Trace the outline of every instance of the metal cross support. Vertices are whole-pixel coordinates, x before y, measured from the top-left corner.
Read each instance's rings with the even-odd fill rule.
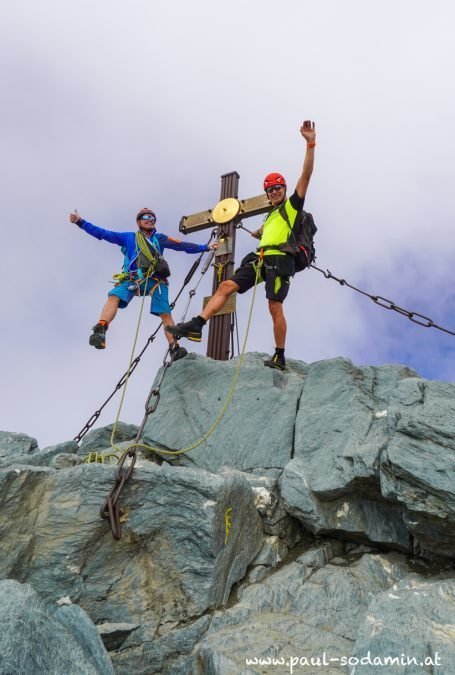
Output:
[[[246,218],[262,214],[271,210],[271,205],[266,194],[242,200],[238,199],[239,174],[235,171],[221,176],[221,199],[214,208],[187,216],[181,217],[179,229],[184,235],[218,225],[217,236],[221,243],[215,254],[214,274],[212,290],[214,294],[220,283],[231,276],[234,269],[235,245],[235,232],[241,221]],[[210,320],[207,352],[207,356],[219,360],[228,360],[230,352],[230,337],[233,326],[233,314],[235,310],[235,296],[231,296],[232,302],[228,303],[222,311]]]

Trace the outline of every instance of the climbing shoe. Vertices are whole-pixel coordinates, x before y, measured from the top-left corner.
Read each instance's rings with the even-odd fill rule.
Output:
[[[171,359],[171,362],[173,362],[183,358],[188,354],[187,350],[183,347],[178,346],[180,345],[174,345],[176,346],[170,348],[169,350]]]
[[[275,353],[272,357],[271,359],[264,361],[264,366],[266,366],[277,369],[283,371],[285,370],[285,359],[284,355],[280,355]]]
[[[168,332],[176,338],[184,337],[192,341],[200,342],[202,338],[202,332],[203,320],[198,317],[194,317],[189,321],[184,323],[180,323],[174,326],[166,326],[166,331]]]
[[[97,323],[93,328],[93,332],[89,339],[89,344],[94,347],[98,349],[104,349],[106,346],[106,333],[107,327],[105,324]]]

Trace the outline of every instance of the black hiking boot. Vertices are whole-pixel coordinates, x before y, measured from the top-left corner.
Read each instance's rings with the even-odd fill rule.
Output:
[[[266,366],[277,369],[283,371],[285,370],[285,359],[284,355],[280,355],[276,353],[271,357],[271,359],[264,361],[264,366]]]
[[[173,347],[170,347],[169,352],[170,352],[171,362],[173,362],[183,358],[188,354],[187,350],[185,348],[178,345],[174,345]]]
[[[192,341],[196,342],[200,342],[202,338],[202,326],[201,321],[198,317],[194,317],[189,321],[184,323],[180,323],[174,326],[166,326],[166,331],[178,339],[184,337]]]
[[[106,346],[106,333],[107,327],[105,324],[97,323],[93,328],[93,332],[89,339],[89,344],[94,347],[98,349],[104,349]]]

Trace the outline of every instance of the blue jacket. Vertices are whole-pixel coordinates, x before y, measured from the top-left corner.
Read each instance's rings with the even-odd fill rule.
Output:
[[[132,272],[137,270],[137,262],[138,252],[136,244],[136,232],[117,232],[104,229],[97,226],[81,218],[77,223],[79,227],[92,236],[100,240],[104,240],[120,246],[125,257],[123,268],[125,272]],[[150,237],[149,242],[157,251],[158,255],[162,255],[163,249],[167,248],[178,251],[183,251],[187,253],[199,253],[210,250],[208,245],[204,244],[195,244],[178,240],[157,232],[154,230]]]

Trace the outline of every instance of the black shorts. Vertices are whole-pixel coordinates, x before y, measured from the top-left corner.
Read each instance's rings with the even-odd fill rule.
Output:
[[[266,299],[276,301],[282,303],[288,294],[292,272],[289,266],[293,261],[288,260],[288,256],[272,255],[265,255],[258,283],[265,281]],[[239,295],[245,292],[255,286],[257,264],[259,260],[259,255],[255,253],[250,253],[241,261],[241,265],[234,273],[230,280],[235,282],[239,287]]]

